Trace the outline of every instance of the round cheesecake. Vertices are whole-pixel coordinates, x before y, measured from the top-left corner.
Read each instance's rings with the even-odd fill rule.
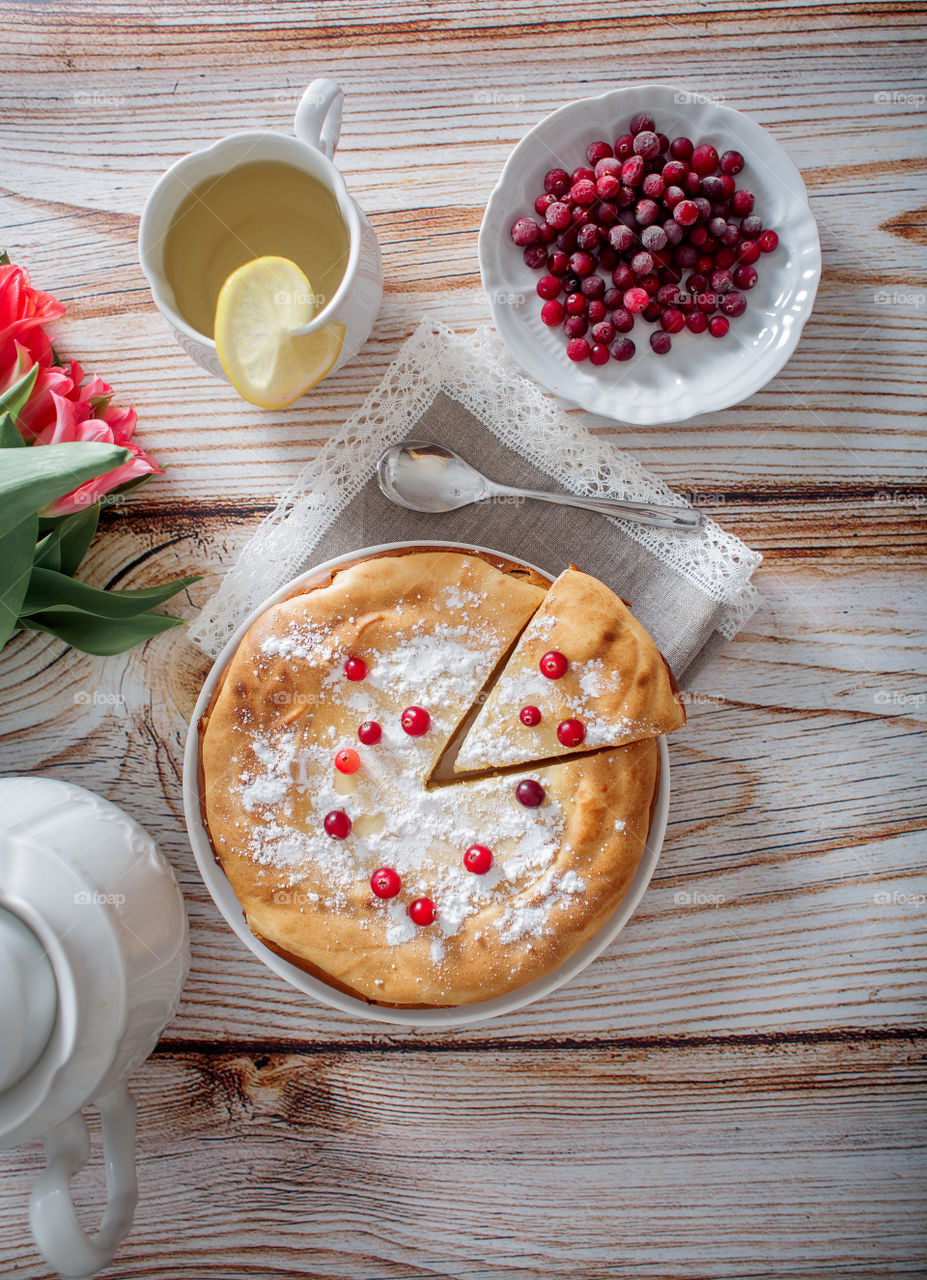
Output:
[[[252,931],[268,946],[339,989],[380,1004],[429,1007],[458,1005],[490,999],[541,977],[578,949],[605,923],[628,888],[644,850],[659,776],[656,738],[563,759],[460,777],[443,761],[451,742],[498,682],[523,632],[544,601],[550,584],[524,565],[480,553],[416,548],[360,560],[304,582],[252,624],[224,671],[200,728],[200,792],[204,826]]]

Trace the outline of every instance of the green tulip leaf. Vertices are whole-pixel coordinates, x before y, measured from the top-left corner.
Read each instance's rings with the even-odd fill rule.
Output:
[[[57,532],[51,532],[39,539],[35,547],[34,568],[41,568],[58,571],[61,567],[60,542]]]
[[[29,516],[0,539],[0,562],[3,566],[3,577],[0,583],[0,650],[19,625],[17,619],[28,588],[35,550],[37,530],[37,519],[34,514]]]
[[[42,561],[43,567],[59,569],[61,573],[71,576],[76,572],[89,548],[97,529],[100,513],[100,505],[96,503],[77,513],[59,520],[51,535],[55,539],[59,554],[59,562],[54,565]]]
[[[8,413],[0,417],[0,449],[25,447],[26,443],[22,436],[16,427],[13,418]]]
[[[37,362],[28,373],[0,396],[0,414],[9,414],[14,421],[19,417],[33,390],[39,369]]]
[[[89,480],[113,470],[129,459],[130,453],[124,448],[96,443],[80,443],[76,442],[10,450],[5,452],[0,470],[0,537],[51,501],[64,495]]]
[[[123,652],[165,631],[182,624],[182,619],[165,614],[144,613],[131,618],[107,619],[77,611],[61,610],[21,617],[16,625],[55,636],[74,648],[94,655],[109,656]]]
[[[74,579],[66,574],[37,566],[33,572],[20,612],[24,616],[52,611],[57,615],[72,611],[107,619],[122,619],[137,616],[162,603],[199,579],[195,577],[186,577],[159,586],[137,590],[117,591],[100,589]]]

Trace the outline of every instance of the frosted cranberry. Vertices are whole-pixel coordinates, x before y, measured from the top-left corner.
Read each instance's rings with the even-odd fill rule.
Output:
[[[702,178],[700,185],[700,194],[704,197],[713,202],[718,202],[724,200],[724,186],[720,177],[710,175]]]
[[[717,295],[713,292],[707,290],[700,293],[696,296],[696,303],[699,310],[709,315],[717,309],[718,301]]]
[[[624,159],[631,155],[633,150],[633,136],[630,132],[617,137],[614,146],[614,152],[616,157],[620,159]]]
[[[649,297],[645,289],[638,287],[633,287],[625,291],[623,298],[624,308],[632,314],[642,312],[649,302]]]
[[[685,316],[685,323],[690,332],[694,334],[700,334],[705,332],[708,327],[708,317],[702,312],[697,310],[691,312]]]
[[[612,311],[611,316],[611,321],[615,328],[617,334],[624,334],[629,332],[633,329],[634,323],[634,316],[622,306]]]
[[[560,201],[557,201],[549,206],[545,214],[545,219],[548,225],[558,230],[563,230],[570,225],[571,217],[570,206]]]
[[[672,158],[681,161],[686,162],[690,160],[693,153],[693,144],[686,136],[681,136],[672,140],[669,147],[669,152]]]
[[[687,268],[694,267],[698,258],[698,252],[693,246],[683,243],[674,249],[673,259],[676,264],[683,268]]]
[[[657,301],[661,306],[670,307],[674,304],[679,295],[679,290],[677,284],[663,284],[657,292],[655,296]]]
[[[743,218],[740,228],[742,236],[746,239],[753,240],[757,240],[763,228],[762,219],[756,215],[750,215]]]
[[[561,281],[555,275],[545,275],[537,282],[536,289],[537,294],[543,299],[552,299],[557,297],[561,289]]]
[[[559,679],[566,673],[569,665],[568,661],[562,653],[556,650],[552,650],[545,653],[540,660],[539,667],[542,674],[549,679]]]
[[[734,223],[726,223],[724,230],[720,237],[722,243],[725,247],[732,248],[740,242],[741,236],[741,231]]]
[[[733,279],[737,288],[743,290],[749,290],[755,287],[758,279],[758,275],[756,271],[752,266],[746,265],[740,265],[733,271]]]
[[[683,199],[674,206],[673,213],[674,218],[681,226],[692,226],[697,221],[698,215],[698,208],[692,200],[688,199]]]
[[[567,313],[572,316],[577,316],[585,313],[587,305],[587,298],[579,291],[568,294],[565,303],[565,308]]]
[[[603,320],[594,324],[590,334],[596,344],[603,344],[608,347],[615,338],[616,331],[614,326],[609,320]]]
[[[623,211],[627,211],[630,205],[632,205],[637,197],[634,189],[627,185],[623,184],[620,189],[618,194],[615,198],[615,202],[619,210]]]
[[[583,181],[594,181],[595,177],[594,169],[587,166],[580,166],[572,171],[570,176],[571,184],[574,185],[578,182]]]
[[[657,330],[651,334],[649,339],[652,350],[659,355],[663,355],[668,354],[671,349],[672,344],[671,339],[669,334],[661,330]]]
[[[598,198],[606,200],[613,200],[619,193],[621,184],[617,176],[613,174],[604,174],[596,179],[596,191]]]
[[[436,910],[434,902],[426,896],[415,900],[408,906],[408,915],[416,925],[424,927],[431,925],[436,918]]]
[[[631,268],[634,273],[639,276],[643,276],[652,272],[654,264],[653,259],[650,253],[646,251],[641,251],[634,255],[630,263]]]
[[[567,193],[571,185],[569,174],[564,169],[555,168],[547,172],[544,179],[544,191],[556,197],[560,197]]]
[[[638,113],[633,116],[629,123],[629,131],[633,136],[643,131],[653,131],[655,126],[653,117],[646,113]]]
[[[690,170],[685,176],[681,184],[685,192],[690,196],[694,196],[699,194],[701,180],[698,174],[693,170]]]
[[[596,249],[602,238],[602,234],[598,226],[594,223],[588,223],[580,227],[577,236],[577,241],[578,249],[582,251],[591,251]]]
[[[381,726],[375,721],[365,721],[359,727],[357,732],[359,740],[365,745],[375,745],[380,741],[382,734]]]
[[[679,332],[684,328],[685,322],[685,318],[682,312],[676,308],[665,308],[660,318],[661,328],[669,334],[674,334]]]
[[[574,183],[569,194],[572,202],[581,206],[588,206],[594,203],[597,195],[596,186],[594,180],[588,178],[584,178]]]
[[[621,161],[613,156],[611,147],[609,150],[608,155],[601,158],[594,164],[594,172],[596,180],[606,175],[616,176],[620,174],[621,166]]]
[[[649,323],[654,323],[660,318],[661,312],[660,304],[654,299],[652,299],[642,313],[642,318]]]
[[[586,157],[589,164],[594,166],[599,161],[613,155],[613,149],[608,143],[602,140],[597,140],[589,145],[586,150]]]
[[[660,216],[660,209],[656,201],[648,198],[644,198],[638,202],[635,208],[635,216],[638,223],[641,227],[646,227],[656,223]]]
[[[578,232],[578,228],[571,224],[556,237],[556,245],[557,249],[568,254],[573,252],[576,248]]]
[[[350,775],[358,771],[361,764],[360,756],[353,748],[347,748],[336,753],[334,760],[335,767],[341,774]]]
[[[720,160],[720,167],[723,173],[733,175],[740,173],[743,170],[745,162],[742,154],[735,150],[728,150],[721,155]]]
[[[592,300],[601,299],[605,291],[605,282],[600,276],[593,274],[586,277],[582,280],[581,289],[582,295]]]
[[[354,682],[362,681],[367,676],[368,672],[367,664],[362,659],[354,657],[349,657],[344,664],[344,673],[348,680]]]
[[[600,199],[594,211],[594,215],[600,227],[604,229],[611,226],[617,221],[618,215],[618,211],[617,204],[612,200]]]
[[[769,253],[774,251],[778,247],[779,239],[777,233],[772,230],[763,231],[758,240],[758,245],[763,253]]]
[[[634,232],[630,227],[620,224],[611,228],[608,235],[609,243],[615,250],[622,252],[630,250],[636,244],[636,237]]]
[[[572,254],[570,258],[570,270],[582,278],[592,273],[595,268],[595,259],[587,252],[580,250]]]
[[[493,865],[493,856],[491,851],[487,846],[479,844],[473,844],[466,850],[463,860],[465,868],[472,873],[480,875],[486,874]]]
[[[756,241],[747,239],[741,242],[736,251],[736,257],[739,262],[746,265],[751,265],[759,260],[761,251],[759,245]]]
[[[717,238],[722,237],[727,228],[727,223],[723,217],[716,216],[711,218],[708,223],[707,228],[709,234]]]
[[[543,218],[546,213],[546,211],[555,200],[555,196],[545,193],[536,198],[534,207],[537,214]]]
[[[403,729],[408,735],[417,737],[426,733],[430,725],[430,715],[424,708],[413,705],[403,711],[400,721]]]
[[[576,229],[577,237],[581,227],[595,220],[590,209],[578,204],[571,205],[571,220]]]
[[[606,309],[601,299],[591,299],[588,303],[587,308],[586,317],[590,325],[596,325],[605,319],[606,313]]]
[[[642,181],[644,176],[644,160],[640,156],[634,155],[624,162],[620,175],[622,184],[629,187],[638,187]]]
[[[722,295],[730,292],[733,288],[733,280],[729,271],[725,269],[717,269],[712,271],[709,280],[710,289]]]
[[[583,316],[568,316],[564,324],[564,332],[568,339],[575,339],[582,338],[588,330],[588,320]]]
[[[673,247],[677,246],[682,242],[684,235],[684,229],[676,222],[674,218],[670,218],[663,222],[662,227],[664,231],[669,245]]]
[[[614,359],[620,362],[625,362],[631,359],[634,355],[636,351],[635,343],[629,338],[623,337],[618,339],[611,345],[611,354]]]
[[[738,189],[734,193],[731,199],[732,210],[737,216],[744,217],[751,213],[754,205],[754,197],[752,193],[745,189]]]
[[[711,318],[709,322],[709,332],[712,337],[719,338],[723,337],[728,333],[729,327],[729,321],[724,315],[718,315]]]
[[[523,247],[536,243],[540,235],[540,229],[537,223],[531,218],[521,217],[514,222],[511,229],[511,237],[516,245]]]
[[[586,732],[585,727],[580,720],[570,718],[563,720],[558,724],[557,731],[558,740],[563,746],[571,748],[579,745],[584,741]]]
[[[644,249],[650,251],[659,251],[665,248],[668,242],[666,232],[661,226],[656,225],[652,225],[645,228],[641,236],[641,243]]]
[[[635,134],[633,146],[634,152],[638,155],[648,158],[656,157],[660,151],[659,141],[656,134],[651,130],[643,130]]]
[[[698,212],[698,217],[701,222],[707,222],[711,214],[711,203],[703,196],[699,195],[694,197],[693,201]]]
[[[569,259],[568,255],[560,251],[554,251],[549,254],[547,258],[547,269],[550,274],[559,277],[564,276],[568,270],[569,266]]]
[[[700,177],[715,173],[719,164],[719,158],[716,149],[710,144],[701,144],[694,149],[691,159],[691,167]]]
[[[724,295],[721,299],[720,303],[721,311],[726,315],[732,318],[736,318],[742,315],[746,309],[746,299],[743,294],[736,291],[731,291]]]
[[[610,287],[605,292],[603,296],[603,301],[608,311],[613,311],[622,307],[622,303],[623,291],[614,287]]]
[[[331,838],[344,839],[349,835],[352,826],[351,819],[343,810],[334,810],[325,815],[323,823],[326,832]]]
[[[516,784],[516,797],[519,803],[526,807],[533,808],[539,807],[545,799],[545,791],[541,784],[533,779],[525,779]]]
[[[677,206],[686,199],[686,194],[682,187],[675,185],[671,185],[666,188],[663,195],[663,204],[669,211],[674,211]]]
[[[539,270],[545,267],[547,260],[547,250],[543,243],[539,243],[526,247],[523,251],[523,258],[527,266],[533,270]]]
[[[596,366],[601,366],[607,363],[609,359],[609,349],[607,345],[599,344],[593,344],[590,348],[589,358],[591,363]]]
[[[541,308],[541,319],[544,324],[549,327],[554,327],[559,325],[564,321],[565,311],[563,305],[557,300],[550,300]]]
[[[373,872],[370,878],[370,884],[373,891],[379,898],[388,899],[397,896],[401,888],[401,878],[393,868],[381,867]]]
[[[567,342],[566,353],[569,359],[574,362],[581,362],[589,358],[590,352],[590,346],[584,337],[576,337]]]
[[[683,163],[677,160],[669,160],[662,168],[661,173],[665,186],[668,187],[679,183],[684,177],[687,171],[687,166]]]
[[[539,708],[533,705],[527,705],[520,710],[519,717],[522,723],[529,727],[534,727],[540,723],[542,718],[542,714]]]
[[[647,174],[644,179],[641,188],[645,196],[654,199],[658,199],[663,195],[666,185],[662,177],[658,174]]]

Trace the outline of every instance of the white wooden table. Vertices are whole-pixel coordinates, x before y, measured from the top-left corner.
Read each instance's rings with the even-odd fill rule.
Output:
[[[511,146],[549,108],[619,83],[662,78],[747,109],[776,134],[806,176],[826,263],[817,306],[794,358],[768,388],[738,408],[676,428],[614,429],[617,440],[764,553],[762,610],[690,693],[691,726],[672,746],[675,799],[660,868],[639,912],[602,959],[547,1001],[495,1025],[437,1036],[372,1029],[303,999],[249,955],[224,924],[199,880],[183,828],[179,775],[184,726],[208,663],[179,631],[119,659],[91,660],[42,635],[19,634],[0,657],[2,769],[55,775],[92,787],[134,812],[157,837],[182,882],[193,931],[193,968],[179,1016],[137,1078],[141,1198],[136,1228],[109,1275],[157,1280],[285,1276],[404,1280],[422,1277],[868,1277],[925,1275],[923,1012],[925,718],[923,388],[925,273],[925,22],[919,3],[682,6],[667,0],[599,7],[537,3],[154,3],[0,3],[5,50],[0,77],[1,222],[10,255],[70,305],[57,345],[109,379],[140,415],[139,437],[170,469],[125,506],[109,509],[84,574],[95,583],[142,587],[187,570],[207,575],[190,593],[191,616],[280,491],[372,387],[423,312],[467,330],[488,319],[477,270],[476,239],[483,203]],[[324,383],[307,405],[273,416],[254,411],[182,356],[151,304],[135,255],[138,214],[154,177],[178,156],[237,128],[288,125],[303,85],[316,74],[337,77],[349,93],[339,162],[383,245],[388,289],[372,339],[356,363]],[[28,1187],[41,1162],[36,1146],[0,1155],[0,1274],[32,1280],[46,1275],[25,1227]],[[99,1163],[79,1184],[90,1223],[103,1188]]]

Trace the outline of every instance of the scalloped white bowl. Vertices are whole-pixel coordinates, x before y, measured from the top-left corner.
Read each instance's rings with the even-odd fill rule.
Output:
[[[643,83],[574,102],[554,111],[528,132],[512,152],[489,199],[479,234],[479,258],[483,285],[496,326],[510,352],[523,371],[554,394],[589,411],[631,424],[650,425],[680,420],[736,405],[763,387],[787,363],[812,308],[821,272],[820,243],[801,175],[778,142],[749,116],[673,86]],[[588,362],[573,365],[566,356],[564,334],[541,323],[536,284],[541,273],[529,269],[510,237],[510,226],[519,215],[534,216],[533,206],[549,168],[573,169],[585,163],[585,148],[600,137],[610,142],[626,130],[630,117],[643,110],[653,115],[659,132],[713,143],[720,152],[733,148],[743,153],[746,163],[736,182],[756,194],[756,213],[780,235],[779,248],[758,263],[759,283],[747,295],[747,312],[732,322],[729,334],[720,340],[687,332],[674,336],[671,353],[658,357],[648,345],[653,326],[638,320],[631,335],[638,349],[631,361],[595,367]]]

